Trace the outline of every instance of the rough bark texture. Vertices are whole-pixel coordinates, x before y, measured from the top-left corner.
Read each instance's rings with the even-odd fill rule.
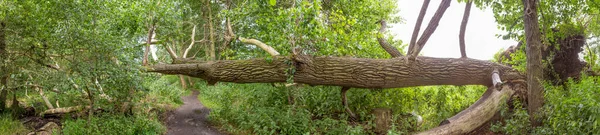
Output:
[[[386,22],[383,20],[380,21],[381,26],[379,32],[380,35],[377,38],[378,42],[383,49],[391,55],[391,57],[398,57],[402,56],[398,49],[389,44],[383,36],[383,32],[384,33],[387,26]]]
[[[379,134],[386,134],[389,129],[391,129],[392,117],[392,110],[388,108],[375,108],[372,113],[375,115],[375,132]]]
[[[420,31],[420,29],[422,22],[427,10],[430,0],[424,0],[424,1],[422,5],[421,9],[419,13],[419,15],[413,31],[409,45],[409,53],[408,51],[407,55],[410,55],[410,52],[413,50],[416,43],[417,38]]]
[[[461,54],[461,58],[467,58],[465,47],[465,36],[466,28],[468,21],[470,13],[472,2],[472,0],[468,0],[467,4],[466,4],[464,12],[463,17],[460,28],[459,39],[460,50]]]
[[[169,74],[181,74],[205,79],[210,83],[215,83],[219,81],[225,82],[248,83],[262,83],[285,82],[290,77],[297,83],[302,83],[312,85],[328,85],[358,88],[389,88],[434,85],[481,85],[492,86],[491,74],[494,69],[498,69],[501,78],[506,80],[523,79],[524,77],[509,67],[487,61],[468,59],[419,57],[419,60],[408,63],[401,57],[390,59],[377,59],[334,57],[314,57],[301,55],[293,58],[293,59],[277,57],[271,60],[261,59],[237,60],[224,60],[185,64],[155,65],[149,68],[148,71]],[[289,76],[287,72],[295,70],[293,76]]]
[[[541,34],[539,28],[537,10],[536,4],[537,0],[522,0],[524,7],[524,15],[523,15],[525,30],[526,39],[527,65],[528,99],[528,112],[530,116],[530,120],[533,126],[538,126],[542,123],[537,119],[535,118],[543,104],[543,88],[541,82],[543,79],[543,71],[542,62],[541,45],[542,47],[541,38]]]
[[[481,98],[468,108],[462,111],[456,115],[446,120],[438,127],[417,134],[420,135],[437,135],[460,134],[465,134],[483,125],[495,115],[500,109],[500,104],[505,104],[516,90],[525,88],[518,84],[513,85],[503,85],[501,90],[499,90],[494,87],[489,87],[487,91],[483,94]]]
[[[428,40],[429,38],[434,32],[439,24],[439,22],[443,16],[443,15],[448,7],[450,6],[451,0],[442,0],[437,10],[432,18],[429,23],[427,27],[417,42],[410,51],[410,55],[409,59],[414,60],[418,54],[422,49]]]

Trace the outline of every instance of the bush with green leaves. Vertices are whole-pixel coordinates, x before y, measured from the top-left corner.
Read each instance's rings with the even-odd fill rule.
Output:
[[[535,129],[535,133],[540,134],[593,134],[600,133],[600,95],[597,93],[600,93],[600,77],[596,76],[585,76],[579,81],[575,81],[571,80],[563,86],[545,86],[545,95],[546,101],[543,109],[544,115],[543,126],[539,128]]]

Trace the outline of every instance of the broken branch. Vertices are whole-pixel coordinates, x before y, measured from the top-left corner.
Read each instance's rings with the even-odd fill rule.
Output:
[[[182,58],[186,58],[187,56],[187,55],[192,48],[195,42],[195,38],[196,28],[197,25],[194,25],[192,29],[191,40],[190,44],[186,50],[184,52],[182,56]]]
[[[270,55],[275,56],[279,55],[280,53],[278,52],[273,48],[258,40],[254,39],[248,39],[241,37],[238,38],[241,42],[255,45],[259,47],[269,53]]]
[[[394,47],[389,44],[384,37],[383,33],[384,33],[387,26],[385,20],[380,20],[382,21],[379,21],[381,25],[381,27],[379,31],[379,35],[377,37],[378,42],[383,49],[387,52],[393,57],[398,57],[403,55]]]

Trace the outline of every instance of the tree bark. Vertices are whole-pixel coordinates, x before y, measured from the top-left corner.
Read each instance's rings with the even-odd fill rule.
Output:
[[[410,53],[410,57],[409,58],[410,60],[414,60],[418,54],[422,49],[428,40],[429,38],[434,32],[439,24],[439,22],[443,16],[443,15],[448,7],[450,6],[451,0],[442,0],[437,10],[432,18],[429,23],[427,27],[417,42],[413,47]]]
[[[527,94],[528,102],[528,112],[530,116],[530,120],[533,126],[537,126],[541,125],[541,121],[535,117],[542,106],[544,100],[543,95],[543,87],[541,83],[543,79],[543,74],[542,59],[541,48],[542,44],[541,39],[541,34],[539,28],[538,16],[537,11],[537,5],[536,0],[522,0],[524,7],[524,13],[523,18],[524,22],[526,39],[527,71],[528,95]]]
[[[389,88],[419,86],[436,85],[479,85],[492,86],[491,74],[495,68],[498,70],[501,78],[508,80],[523,79],[525,78],[510,67],[486,61],[464,58],[459,59],[453,58],[441,58],[419,57],[419,60],[409,63],[402,57],[391,59],[374,59],[358,58],[336,57],[315,57],[303,55],[299,55],[291,59],[287,58],[276,57],[271,60],[260,59],[238,60],[224,60],[182,64],[164,64],[151,66],[147,71],[169,74],[181,74],[205,79],[211,84],[218,82],[253,83],[263,83],[286,82],[289,76],[297,83],[302,83],[312,85],[327,85],[358,88]],[[295,70],[292,77],[287,75],[288,68]]]
[[[465,9],[463,16],[463,17],[460,28],[459,39],[460,50],[461,54],[461,58],[467,58],[465,47],[465,36],[466,28],[470,14],[471,6],[473,1],[472,0],[468,0],[466,4]]]

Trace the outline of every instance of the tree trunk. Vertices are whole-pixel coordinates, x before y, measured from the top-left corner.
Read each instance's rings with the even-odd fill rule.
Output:
[[[2,21],[0,21],[0,112],[4,111],[6,107],[6,97],[8,89],[7,86],[8,77],[9,73],[6,71],[8,71],[5,66],[6,62],[5,60],[7,55],[6,54],[6,46],[4,28],[5,30],[5,23]]]
[[[215,49],[214,31],[213,24],[212,26],[213,21],[211,20],[213,20],[211,10],[212,12],[211,4],[211,0],[207,0],[208,12],[208,16],[209,20],[208,21],[209,25],[208,28],[209,26],[210,49],[210,60],[216,60]]]
[[[375,108],[374,110],[373,108],[372,114],[375,115],[375,132],[379,134],[386,134],[389,129],[391,128],[392,118],[392,110],[388,108]]]
[[[390,59],[374,59],[358,58],[336,57],[316,57],[301,55],[292,59],[277,57],[271,60],[260,59],[238,60],[224,60],[203,62],[184,64],[163,64],[150,67],[149,71],[170,74],[181,74],[206,79],[211,85],[219,81],[225,82],[246,83],[262,83],[285,82],[290,77],[297,83],[302,83],[312,85],[328,85],[358,88],[389,88],[419,86],[436,85],[479,85],[492,86],[491,74],[494,69],[498,69],[501,78],[508,80],[523,79],[525,78],[510,67],[486,61],[464,58],[441,58],[421,57],[416,61],[408,63],[401,57]],[[288,76],[286,71],[295,71],[292,76]]]
[[[523,16],[525,29],[526,41],[527,68],[528,96],[528,112],[530,116],[530,120],[533,126],[537,126],[541,125],[541,121],[535,118],[538,113],[538,110],[542,107],[544,99],[543,98],[543,87],[541,83],[543,79],[543,69],[542,64],[541,45],[542,47],[541,38],[541,34],[539,28],[538,17],[537,13],[536,0],[523,0],[524,10],[524,14]]]
[[[185,83],[187,83],[183,75],[178,75],[179,77],[181,86],[183,90],[186,90],[187,88],[187,84]]]
[[[0,77],[0,112],[3,112],[6,108],[6,97],[8,93],[8,89],[5,87],[7,87],[6,83],[7,85],[7,79],[9,79],[5,76],[1,76],[3,77]]]

